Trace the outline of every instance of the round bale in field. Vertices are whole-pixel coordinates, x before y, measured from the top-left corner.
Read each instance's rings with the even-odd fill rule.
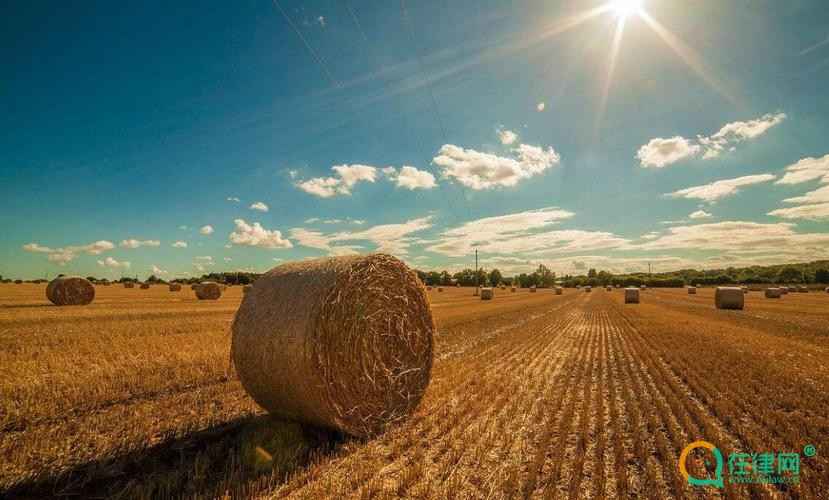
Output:
[[[537,288],[536,285],[532,285],[529,290],[531,293],[535,293],[537,292]]]
[[[630,303],[637,304],[640,302],[640,288],[630,287],[629,288],[625,288],[624,293],[624,303],[626,304]]]
[[[511,293],[515,293],[517,290],[515,286],[512,286],[511,289]]]
[[[480,290],[480,294],[481,300],[492,300],[494,297],[494,289],[489,287],[482,287]]]
[[[606,291],[612,291],[612,287],[609,285],[605,287]]]
[[[781,295],[787,295],[789,292],[789,288],[785,286],[781,287],[779,287],[780,289]]]
[[[439,292],[443,292],[443,287],[438,287],[437,290]]]
[[[148,283],[143,283],[140,285],[140,289],[148,289],[150,288],[150,284]]]
[[[744,309],[745,293],[741,287],[717,287],[715,294],[715,305],[717,309],[735,309],[740,310]]]
[[[129,288],[127,289],[134,288],[134,283],[132,282],[124,282],[123,284],[124,288]]]
[[[590,293],[592,291],[592,287],[590,286],[586,286],[584,289],[585,293]]]
[[[767,288],[765,291],[765,297],[768,298],[773,298],[777,299],[781,298],[781,290],[778,288]]]
[[[289,419],[338,430],[359,437],[372,436],[390,424],[406,419],[419,403],[429,383],[433,358],[433,338],[435,327],[425,289],[415,273],[399,260],[389,255],[373,254],[365,256],[347,256],[288,263],[272,269],[257,280],[255,287],[245,295],[232,325],[232,358],[243,386],[258,404],[273,414]]]
[[[555,294],[558,295],[562,295],[563,293],[563,288],[557,286],[555,289]]]
[[[47,298],[54,304],[59,306],[70,305],[86,305],[92,302],[95,297],[95,288],[89,281],[81,277],[60,277],[53,280],[47,285],[46,292]]]
[[[217,283],[209,281],[204,281],[206,282],[199,283],[198,286],[194,289],[196,296],[199,300],[216,300],[220,298],[222,294],[222,289]]]
[[[181,291],[182,288],[180,284],[176,283],[172,283],[170,284],[169,285],[169,291],[172,292],[177,292]]]
[[[809,293],[809,289],[807,286],[803,285],[798,288],[798,291],[801,293]]]
[[[690,295],[698,293],[697,292],[697,288],[693,286],[689,286],[687,289],[687,293]]]

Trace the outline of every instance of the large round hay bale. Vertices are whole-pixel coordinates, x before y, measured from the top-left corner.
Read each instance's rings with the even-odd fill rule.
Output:
[[[148,283],[141,283],[140,288],[141,289],[148,289],[150,288],[150,284]]]
[[[781,287],[779,287],[781,294],[782,295],[786,295],[790,292],[789,287],[785,286]]]
[[[481,300],[492,300],[494,297],[494,289],[492,288],[486,287],[482,287],[480,290],[480,294]]]
[[[774,298],[778,299],[781,298],[781,290],[778,288],[767,288],[765,291],[765,297],[768,298]]]
[[[399,260],[389,255],[373,254],[366,256],[347,256],[288,263],[272,269],[257,280],[255,287],[245,295],[232,325],[232,357],[243,387],[261,407],[281,417],[339,430],[355,436],[369,436],[408,416],[419,403],[430,381],[433,356],[433,338],[435,327],[425,289],[415,273]]]
[[[624,304],[633,303],[638,304],[640,300],[640,288],[630,287],[629,288],[625,288],[624,293]]]
[[[172,292],[177,292],[181,291],[182,288],[180,284],[176,283],[172,283],[170,284],[169,285],[169,291]]]
[[[715,305],[717,309],[736,309],[740,310],[744,309],[745,293],[741,287],[717,287],[715,294]]]
[[[556,287],[555,290],[555,294],[557,295],[561,295],[563,294],[563,290],[562,287]]]
[[[690,295],[697,294],[697,288],[693,286],[689,286],[687,289],[687,293]]]
[[[199,284],[195,289],[196,297],[200,300],[216,300],[220,298],[222,294],[222,289],[216,282],[207,281]]]
[[[59,306],[68,305],[86,305],[92,302],[95,297],[95,288],[89,281],[81,277],[60,277],[53,280],[47,285],[46,293],[47,298],[54,304]]]
[[[826,287],[825,290],[826,293],[829,293],[829,287]]]
[[[124,288],[134,288],[134,283],[132,282],[124,282],[123,284]]]

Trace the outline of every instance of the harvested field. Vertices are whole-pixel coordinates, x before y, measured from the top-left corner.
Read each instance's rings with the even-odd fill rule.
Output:
[[[672,498],[823,498],[829,483],[829,294],[794,294],[768,301],[760,292],[745,295],[745,310],[715,310],[713,289],[703,287],[690,297],[685,290],[648,289],[637,306],[625,306],[623,294],[607,293],[498,293],[492,301],[482,301],[467,288],[450,287],[430,297],[437,326],[432,381],[412,418],[376,438],[360,441],[267,418],[244,392],[228,365],[230,323],[242,297],[242,287],[230,287],[217,301],[198,301],[189,288],[171,295],[166,287],[154,287],[140,294],[120,287],[97,288],[95,303],[82,307],[54,307],[45,300],[44,285],[0,285],[0,497],[101,496],[145,497],[248,496],[311,498],[393,498],[404,496],[435,498]],[[677,459],[685,446],[700,438],[716,444],[726,456],[732,452],[801,452],[800,484],[792,486],[725,484],[724,490],[690,488],[679,474]],[[698,456],[688,466],[699,477],[706,466]],[[807,444],[816,445],[818,454],[808,458],[801,453]]]

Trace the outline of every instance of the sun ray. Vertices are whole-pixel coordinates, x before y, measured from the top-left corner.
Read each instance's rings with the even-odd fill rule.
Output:
[[[701,57],[689,46],[646,12],[642,10],[639,15],[657,35],[701,78],[712,88],[719,93],[735,106],[743,107],[741,100],[728,90],[725,84],[719,81],[708,67],[703,62]]]
[[[598,137],[598,133],[605,114],[610,89],[620,49],[622,37],[626,23],[626,16],[620,16],[617,22],[610,53],[607,70],[605,78],[599,107],[594,126],[594,138]]]

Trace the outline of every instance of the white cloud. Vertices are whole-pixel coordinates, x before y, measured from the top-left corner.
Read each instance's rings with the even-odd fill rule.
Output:
[[[802,196],[784,199],[783,201],[787,203],[798,204],[806,204],[829,203],[829,185],[827,185],[810,192],[808,192]]]
[[[227,201],[238,203],[241,201],[238,197],[234,197],[230,196],[232,197],[227,197]]]
[[[522,144],[512,150],[519,158],[500,157],[496,155],[463,148],[446,143],[439,151],[437,156],[433,158],[434,164],[443,169],[443,178],[453,178],[465,186],[475,190],[482,190],[505,186],[515,186],[519,181],[539,174],[560,162],[560,156],[551,148],[544,149],[540,147]]]
[[[339,165],[332,168],[336,175],[332,177],[321,177],[299,182],[294,185],[300,189],[308,193],[319,197],[326,198],[332,197],[338,195],[350,195],[352,187],[359,182],[368,182],[375,183],[377,176],[377,168],[372,166],[362,165]]]
[[[187,248],[188,246],[187,242],[183,241],[177,241],[170,245],[174,248]]]
[[[151,265],[151,270],[153,275],[165,275],[169,274],[169,272],[160,268],[156,265]]]
[[[497,132],[500,142],[504,145],[510,145],[516,142],[518,135],[514,132],[509,130],[503,129],[499,129]]]
[[[143,246],[150,247],[156,247],[160,246],[160,241],[156,240],[147,240],[127,239],[120,242],[120,246],[123,248],[135,249]]]
[[[543,102],[539,102],[536,107],[537,111],[540,112],[544,111],[546,106],[547,105]]]
[[[122,261],[120,262],[115,259],[111,257],[107,257],[106,259],[102,260],[98,260],[97,263],[100,267],[106,267],[114,269],[126,269],[130,268],[131,264],[130,262]]]
[[[226,262],[231,262],[232,260],[232,258],[230,257],[224,257],[223,261],[224,260]]]
[[[639,160],[641,166],[647,168],[652,167],[657,168],[661,168],[697,154],[701,149],[699,145],[694,144],[690,141],[680,136],[668,138],[656,138],[652,139],[645,145],[641,146],[636,155]]]
[[[740,187],[752,185],[760,183],[768,182],[777,178],[773,175],[769,174],[759,174],[730,179],[720,180],[704,185],[691,187],[673,192],[665,195],[676,198],[699,199],[710,203],[725,197],[731,196],[739,192]]]
[[[718,156],[722,151],[732,148],[735,144],[758,137],[766,132],[771,128],[783,122],[787,116],[783,113],[778,113],[774,114],[766,114],[759,118],[746,121],[737,121],[726,124],[717,132],[710,137],[698,136],[699,143],[704,146],[706,150],[703,158],[708,159]]]
[[[311,218],[307,219],[304,222],[307,224],[312,224],[320,221],[320,219],[316,217]]]
[[[206,225],[200,228],[200,233],[203,235],[210,235],[214,232],[214,228],[210,225]]]
[[[256,222],[249,224],[243,219],[235,219],[236,230],[229,234],[229,239],[233,244],[245,246],[249,246],[272,249],[285,249],[293,246],[289,240],[283,238],[281,232],[277,230],[268,230],[262,227],[260,223]]]
[[[648,250],[680,249],[734,251],[761,251],[776,252],[781,251],[792,245],[797,246],[800,251],[815,251],[819,247],[829,244],[829,234],[811,233],[797,233],[793,232],[794,224],[788,223],[761,223],[741,221],[726,221],[722,222],[669,228],[667,234],[652,241],[636,246],[637,249]]]
[[[186,225],[181,225],[177,227],[179,228],[177,229],[184,230],[188,230],[188,226]]]
[[[213,257],[211,256],[197,256],[193,258],[199,261],[211,263],[212,265],[213,261]]]
[[[707,212],[703,210],[698,210],[696,211],[691,213],[688,217],[693,220],[698,219],[711,218],[712,214]]]
[[[793,207],[777,209],[768,213],[768,215],[775,216],[787,219],[800,219],[817,221],[822,220],[829,220],[829,202],[815,204],[803,205]]]
[[[317,21],[323,29],[324,28],[326,27],[326,20],[324,16],[319,16],[317,19]]]
[[[99,255],[104,252],[116,248],[113,243],[105,240],[101,240],[86,245],[62,247],[53,249],[36,243],[30,243],[23,246],[23,250],[36,253],[46,253],[49,261],[63,265],[75,259],[79,253],[85,253],[89,255]]]
[[[409,190],[424,189],[431,189],[437,186],[434,175],[427,171],[421,170],[411,166],[404,166],[398,171],[393,167],[388,167],[383,169],[384,174],[398,186]]]
[[[357,253],[361,246],[352,244],[344,245],[337,243],[367,241],[375,245],[375,251],[393,254],[400,256],[406,255],[409,247],[413,240],[409,235],[432,227],[431,217],[427,216],[402,223],[379,225],[360,231],[354,232],[344,231],[328,234],[319,231],[302,228],[293,228],[290,234],[300,245],[325,251],[332,255],[344,255]]]
[[[270,210],[269,209],[268,205],[263,202],[259,201],[254,203],[248,207],[253,210],[255,210],[263,212],[267,212]]]
[[[783,112],[774,114],[767,114],[753,120],[731,122],[721,127],[719,131],[710,136],[698,135],[696,141],[679,136],[668,138],[654,138],[640,148],[636,155],[642,167],[650,167],[661,168],[685,159],[696,156],[702,153],[702,159],[706,160],[717,157],[724,151],[732,151],[739,143],[759,137],[773,127],[784,121],[786,116]]]
[[[818,179],[825,183],[829,183],[829,153],[820,158],[807,157],[800,160],[794,164],[785,167],[785,173],[782,178],[775,183],[778,184],[797,184]]]

